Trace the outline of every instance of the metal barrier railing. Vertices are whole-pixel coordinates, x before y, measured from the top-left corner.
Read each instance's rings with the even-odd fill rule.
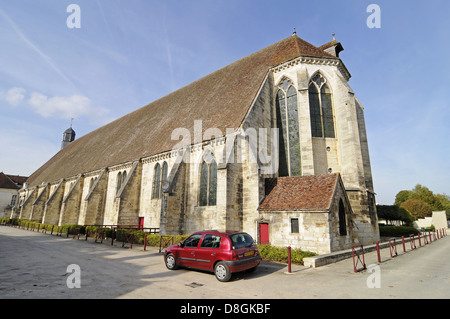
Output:
[[[363,270],[367,269],[365,262],[364,254],[364,250],[363,245],[360,245],[356,246],[352,246],[352,251],[353,261],[354,271],[355,273]],[[361,264],[361,268],[358,269],[358,264]],[[357,249],[354,249],[358,247],[358,251]],[[361,258],[362,256],[362,260]]]

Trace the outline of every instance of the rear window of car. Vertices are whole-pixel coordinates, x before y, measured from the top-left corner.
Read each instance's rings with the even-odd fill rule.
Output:
[[[231,239],[233,247],[233,249],[236,249],[248,247],[252,246],[254,242],[251,236],[247,234],[243,233],[237,233],[239,234],[235,234],[229,235],[230,240]]]

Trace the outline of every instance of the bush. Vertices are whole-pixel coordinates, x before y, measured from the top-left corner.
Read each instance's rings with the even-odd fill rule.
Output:
[[[263,260],[280,262],[287,263],[288,259],[288,251],[287,247],[276,247],[269,245],[258,245],[261,256]],[[291,262],[297,264],[303,265],[303,258],[314,256],[317,254],[311,252],[303,251],[300,249],[291,249]]]
[[[377,205],[376,208],[377,208],[377,212],[378,218],[382,220],[386,220],[388,223],[394,221],[401,221],[407,226],[411,226],[413,221],[413,217],[406,209],[393,205]]]
[[[418,230],[413,227],[399,226],[385,226],[379,225],[380,232],[380,236],[387,237],[395,237],[408,236],[412,234],[416,235],[420,233]]]

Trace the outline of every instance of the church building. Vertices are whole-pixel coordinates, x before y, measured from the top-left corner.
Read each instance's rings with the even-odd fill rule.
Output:
[[[317,48],[295,34],[229,65],[75,140],[69,138],[60,151],[29,177],[28,182],[20,191],[20,206],[15,217],[48,224],[113,225],[131,225],[159,229],[160,234],[187,234],[204,229],[239,230],[247,232],[260,243],[298,248],[323,254],[349,248],[354,244],[373,244],[379,239],[375,200],[363,108],[349,84],[350,74],[338,55],[344,48],[335,40]]]

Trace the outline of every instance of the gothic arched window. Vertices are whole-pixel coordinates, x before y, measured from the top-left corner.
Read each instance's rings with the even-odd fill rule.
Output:
[[[161,175],[161,167],[159,163],[157,163],[154,170],[154,174],[153,191],[153,199],[159,199],[160,197],[160,193]]]
[[[201,166],[200,173],[200,189],[199,206],[216,206],[217,190],[217,165],[212,154],[208,157],[210,158],[205,158]]]
[[[343,204],[342,199],[340,199],[339,204],[339,210],[338,214],[339,220],[339,232],[341,236],[343,236],[347,235],[346,220],[345,208]]]
[[[309,97],[310,109],[311,127],[312,137],[325,137],[334,138],[335,136],[333,111],[332,106],[332,94],[326,80],[322,75],[318,73],[312,79],[309,86]]]
[[[299,122],[297,100],[297,92],[290,80],[285,79],[280,83],[276,98],[276,108],[277,128],[280,128],[279,135],[279,176],[297,176],[301,175],[301,163],[299,137]]]
[[[118,193],[121,187],[122,183],[122,172],[119,172],[117,175],[117,182],[116,193]]]
[[[162,192],[162,186],[165,181],[167,181],[168,171],[168,166],[167,162],[163,162],[162,169],[160,163],[156,164],[154,173],[153,192],[152,199],[157,199],[161,198]]]
[[[164,162],[162,168],[161,186],[161,192],[162,190],[162,185],[167,181],[168,171],[168,166],[167,162]]]
[[[121,172],[120,171],[117,175],[117,186],[116,193],[118,193],[122,186],[125,181],[127,174],[127,172],[125,171]],[[91,181],[92,183],[92,180]]]

